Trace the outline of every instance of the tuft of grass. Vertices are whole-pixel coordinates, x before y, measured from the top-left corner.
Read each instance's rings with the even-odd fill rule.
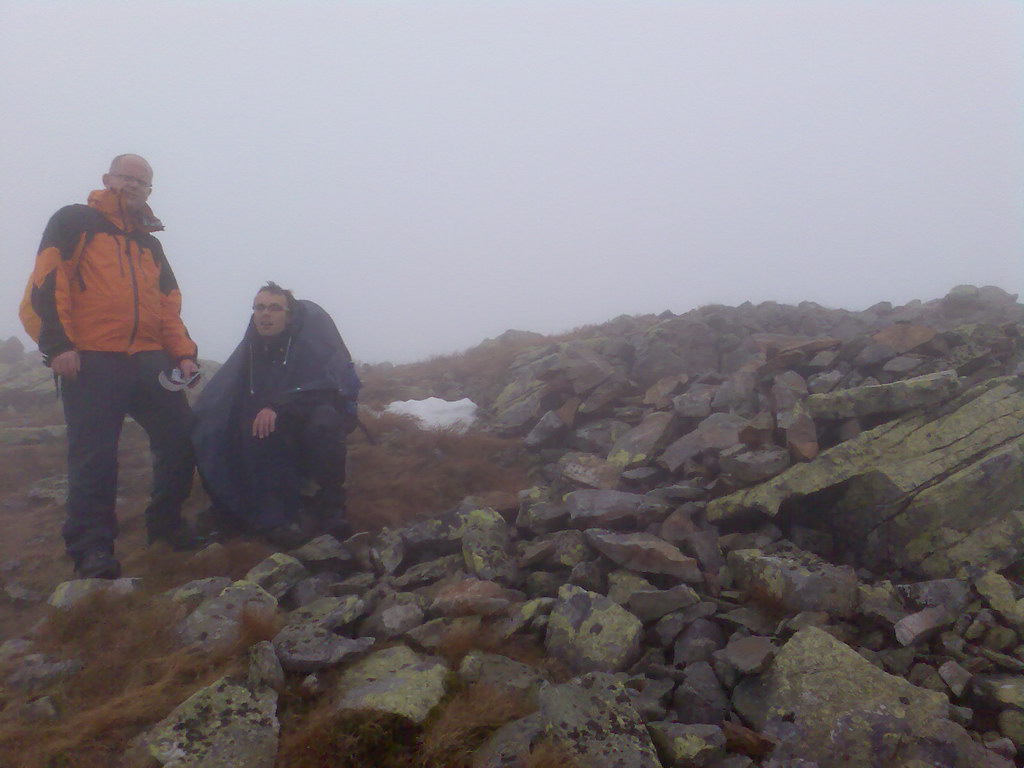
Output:
[[[468,768],[471,764],[473,754],[493,731],[505,723],[525,716],[533,710],[524,694],[512,692],[484,684],[476,684],[456,693],[428,723],[423,735],[417,764],[423,768],[447,767],[454,768]]]
[[[371,713],[340,713],[333,711],[329,701],[324,699],[313,709],[300,717],[292,717],[290,722],[283,724],[277,764],[281,768],[409,768],[414,762],[417,745],[418,730],[402,718]]]
[[[0,722],[0,765],[21,768],[48,768],[71,765],[77,768],[106,768],[117,765],[129,742],[142,730],[156,722],[196,690],[225,674],[240,672],[243,662],[239,646],[216,653],[204,653],[181,648],[172,631],[179,614],[179,607],[143,594],[117,598],[99,594],[65,611],[55,611],[39,632],[35,642],[40,651],[83,661],[86,667],[67,681],[28,693],[4,690]],[[62,716],[57,722],[31,723],[20,720],[19,712],[32,698],[49,694]]]

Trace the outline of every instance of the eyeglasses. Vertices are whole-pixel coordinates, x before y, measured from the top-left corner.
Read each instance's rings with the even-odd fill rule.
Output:
[[[259,303],[253,305],[253,312],[260,312],[266,311],[273,312],[282,312],[287,311],[287,308],[279,304],[274,303],[270,304],[265,304]]]
[[[131,183],[139,187],[146,189],[152,189],[152,184],[136,176],[127,174],[115,173],[111,175],[122,180],[126,183]]]

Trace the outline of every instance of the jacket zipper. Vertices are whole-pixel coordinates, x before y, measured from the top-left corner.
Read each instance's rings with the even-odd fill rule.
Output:
[[[122,204],[118,195],[118,205],[123,227],[122,231],[124,238],[125,247],[133,291],[133,327],[129,338],[128,345],[129,351],[134,342],[136,337],[140,319],[138,283],[134,266],[131,257],[131,242],[128,235],[127,222]],[[119,257],[121,253],[120,240],[118,243]],[[122,267],[122,277],[124,275]]]
[[[133,326],[129,340],[129,348],[133,345],[136,337],[140,319],[138,282],[134,265],[131,256],[131,252],[130,241],[126,234],[125,241],[127,252],[127,258],[132,284],[134,304],[134,319]]]

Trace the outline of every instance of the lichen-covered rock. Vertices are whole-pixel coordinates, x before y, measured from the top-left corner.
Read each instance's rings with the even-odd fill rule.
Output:
[[[311,540],[294,551],[292,555],[298,560],[309,570],[315,573],[326,571],[342,572],[351,568],[355,563],[355,557],[351,551],[331,535],[325,534]]]
[[[643,722],[632,705],[630,697],[622,684],[609,674],[598,672],[591,672],[560,685],[546,686],[539,694],[541,716],[546,725],[548,737],[556,744],[564,748],[579,764],[588,768],[662,768],[654,746]]]
[[[294,586],[303,579],[308,577],[309,573],[298,559],[290,555],[282,553],[274,553],[251,569],[246,575],[245,580],[257,584],[276,598],[280,599]]]
[[[1024,599],[1018,599],[1010,582],[1003,576],[993,571],[989,571],[975,581],[975,589],[992,609],[998,613],[1013,626],[1019,626],[1024,625]]]
[[[402,575],[394,577],[391,582],[393,586],[399,589],[409,589],[427,585],[461,572],[464,565],[464,558],[461,554],[440,557],[410,566]]]
[[[524,600],[526,596],[521,592],[506,588],[495,582],[468,577],[443,586],[438,592],[431,606],[432,612],[451,617],[479,615],[486,616],[501,613],[514,603]]]
[[[144,735],[139,742],[160,765],[175,768],[273,768],[276,761],[279,725],[276,714],[277,694],[270,686],[254,691],[227,678],[223,678],[196,692]]]
[[[334,630],[352,624],[363,615],[366,607],[364,600],[356,595],[347,595],[340,597],[322,597],[288,613],[285,617],[285,624],[311,624]]]
[[[336,711],[369,711],[400,716],[420,725],[444,696],[448,667],[436,658],[418,655],[406,646],[400,645],[373,653],[345,670],[337,681],[334,707]]]
[[[711,449],[720,450],[735,446],[739,441],[740,431],[747,426],[747,421],[739,416],[727,413],[713,413],[705,419],[693,430],[669,445],[658,458],[658,463],[673,473],[680,471],[685,463],[693,459],[703,452]]]
[[[106,595],[121,596],[127,595],[137,591],[140,579],[136,578],[120,578],[115,580],[99,579],[79,579],[64,582],[57,586],[46,602],[51,606],[60,609],[68,609],[85,599],[101,593]]]
[[[405,637],[410,640],[417,646],[429,652],[439,652],[453,636],[474,636],[479,634],[482,624],[481,616],[465,616],[456,618],[443,617],[429,621],[411,629],[405,633]]]
[[[585,534],[588,543],[615,563],[625,568],[643,573],[660,574],[669,575],[689,583],[703,583],[703,575],[696,560],[685,555],[676,547],[657,536],[647,533],[617,533],[610,531],[590,529]]]
[[[628,431],[617,440],[608,455],[608,461],[624,469],[641,466],[650,462],[658,455],[670,438],[675,417],[671,412],[657,411],[646,416],[639,424]]]
[[[725,756],[726,737],[718,726],[703,724],[689,724],[666,722],[648,723],[648,729],[659,754],[666,768],[699,768],[710,765],[717,759]]]
[[[618,464],[596,455],[582,452],[567,452],[560,457],[557,463],[558,471],[562,477],[574,483],[593,489],[612,490],[618,486],[622,471],[622,467]]]
[[[930,410],[882,424],[828,450],[813,461],[795,465],[768,482],[710,501],[706,511],[709,521],[723,520],[754,510],[774,516],[786,500],[799,505],[800,499],[831,489],[839,499],[831,503],[829,513],[815,518],[874,571],[895,565],[935,578],[950,576],[961,578],[1007,567],[1024,549],[1024,515],[1018,502],[1024,495],[1024,379],[993,378]]]
[[[467,512],[464,535],[462,541],[462,550],[466,567],[471,574],[482,580],[496,581],[508,585],[516,584],[519,575],[514,560],[510,555],[510,544],[508,527],[503,517],[492,508],[478,508]]]
[[[743,484],[755,483],[777,475],[790,465],[790,452],[779,446],[769,446],[753,449],[740,445],[722,451],[719,458],[721,471],[737,482]]]
[[[540,713],[535,713],[524,718],[507,723],[493,732],[473,756],[472,768],[520,768],[525,765],[534,742],[538,741],[543,734],[544,728]]]
[[[179,587],[173,588],[165,593],[173,602],[185,605],[189,607],[194,607],[203,601],[219,594],[232,583],[229,577],[211,577],[191,581]]]
[[[809,628],[799,631],[782,647],[771,668],[763,676],[746,678],[735,689],[733,702],[742,716],[757,729],[781,741],[773,756],[778,759],[800,758],[816,761],[821,768],[873,768],[880,765],[946,765],[956,768],[1008,765],[973,741],[961,727],[948,720],[949,705],[945,695],[920,688],[880,670],[849,647],[819,629]]]
[[[636,617],[606,597],[568,584],[559,589],[558,598],[549,618],[545,644],[550,653],[578,672],[593,670],[611,672],[622,670],[639,656],[642,624]]]
[[[281,664],[286,670],[306,673],[313,672],[339,663],[348,656],[368,650],[375,642],[373,637],[364,637],[353,639],[341,636],[323,626],[302,623],[287,625],[273,638],[273,645]]]
[[[959,388],[959,380],[955,371],[944,371],[892,383],[852,388],[829,393],[808,396],[806,403],[812,417],[816,419],[837,419],[899,413],[915,408],[936,404],[952,397]]]
[[[208,650],[229,645],[238,639],[242,620],[246,612],[265,618],[273,616],[277,608],[277,600],[257,584],[243,580],[232,584],[216,596],[206,600],[178,625],[178,635],[186,645],[193,645]]]
[[[612,527],[618,524],[635,520],[639,513],[644,500],[641,494],[610,490],[578,490],[565,495],[564,501],[569,512],[571,524],[578,528],[603,527]]]
[[[859,582],[853,569],[848,566],[834,566],[808,553],[797,551],[767,555],[758,549],[730,551],[727,559],[740,587],[755,601],[777,609],[781,608],[794,613],[805,611],[826,611],[836,616],[851,617],[857,609]]]
[[[423,623],[426,612],[430,605],[429,599],[422,595],[411,592],[400,592],[386,595],[375,607],[369,616],[359,624],[358,635],[373,637],[381,641],[397,638],[407,631]]]
[[[284,671],[275,651],[273,644],[268,641],[261,641],[249,648],[249,661],[247,675],[247,686],[251,690],[257,690],[262,686],[268,686],[280,693],[284,688],[285,680]]]
[[[467,684],[482,684],[535,698],[537,691],[545,681],[545,677],[535,668],[501,655],[473,650],[464,657],[458,670],[459,677]]]

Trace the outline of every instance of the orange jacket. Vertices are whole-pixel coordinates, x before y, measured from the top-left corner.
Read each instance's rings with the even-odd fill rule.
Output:
[[[56,212],[47,225],[21,307],[20,316],[27,332],[35,339],[47,360],[69,349],[131,353],[164,349],[175,362],[185,358],[195,359],[198,351],[180,317],[181,299],[178,285],[158,240],[150,233],[164,229],[147,205],[137,220],[125,218],[118,194],[108,189],[91,192],[87,205],[69,205]]]

